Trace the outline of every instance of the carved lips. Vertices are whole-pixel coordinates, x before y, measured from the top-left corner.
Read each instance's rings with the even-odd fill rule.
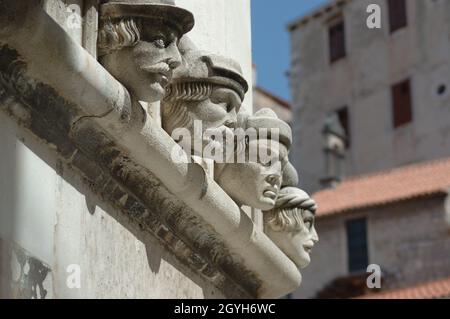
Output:
[[[306,253],[307,252],[309,254],[311,253],[313,246],[314,248],[314,243],[313,241],[309,241],[303,245],[303,247]]]
[[[264,196],[273,200],[276,200],[278,195],[278,191],[277,188],[273,187],[268,187],[263,193]]]
[[[144,72],[149,73],[158,77],[158,82],[163,86],[164,86],[168,85],[172,77],[172,70],[168,64],[163,62],[148,66],[146,65],[142,66],[141,68]]]

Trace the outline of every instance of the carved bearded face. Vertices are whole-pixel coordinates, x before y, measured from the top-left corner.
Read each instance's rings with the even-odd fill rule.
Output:
[[[232,136],[231,129],[236,126],[237,118],[237,113],[242,102],[240,97],[236,92],[228,88],[205,83],[201,84],[185,84],[197,88],[193,90],[205,92],[202,98],[187,95],[179,99],[175,96],[173,101],[170,97],[162,103],[162,124],[164,129],[178,141],[180,136],[184,136],[183,132],[176,129],[184,129],[188,131],[190,139],[189,144],[195,155],[202,155],[208,157],[205,151],[207,146],[221,148],[225,153],[225,139],[227,135]],[[200,149],[193,149],[197,140],[200,145]],[[217,139],[217,135],[223,137],[221,140]],[[234,140],[229,139],[230,143]]]
[[[274,207],[277,199],[278,194],[281,184],[282,170],[287,158],[287,151],[285,147],[276,141],[262,140],[251,140],[246,150],[256,149],[263,154],[269,154],[266,160],[258,156],[256,161],[246,159],[244,163],[216,163],[215,170],[215,180],[234,201],[239,205],[245,205],[263,210],[268,210]]]
[[[173,69],[181,65],[181,56],[177,46],[179,35],[176,29],[155,20],[134,18],[136,19],[125,19],[115,22],[109,22],[104,25],[100,33],[99,48],[108,52],[101,57],[100,61],[110,73],[128,89],[136,99],[150,103],[161,100],[165,92],[165,88],[169,83],[172,77]]]

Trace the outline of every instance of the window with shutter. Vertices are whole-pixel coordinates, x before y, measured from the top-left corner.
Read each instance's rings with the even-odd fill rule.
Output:
[[[389,15],[390,31],[392,33],[399,29],[403,28],[407,26],[407,13],[406,0],[388,0]]]
[[[329,27],[329,46],[330,62],[332,63],[346,56],[345,41],[345,31],[344,24],[343,20],[337,23],[336,23]]]
[[[404,81],[396,84],[392,86],[392,96],[393,118],[393,124],[394,128],[396,128],[411,122],[412,120],[412,104],[411,95],[410,80],[408,79]]]
[[[346,223],[347,240],[348,258],[348,268],[350,273],[355,272],[366,271],[368,264],[367,234],[367,225],[366,218],[360,218],[358,219],[348,220]]]
[[[336,111],[337,114],[340,122],[345,132],[346,136],[346,147],[349,148],[350,146],[351,139],[350,124],[350,118],[348,108],[349,107],[345,106]]]

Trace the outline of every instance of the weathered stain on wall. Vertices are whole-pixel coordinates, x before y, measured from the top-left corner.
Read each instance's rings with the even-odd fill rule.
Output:
[[[10,236],[19,239],[21,245],[34,254],[36,250],[33,241],[41,243],[44,251],[38,258],[51,269],[52,285],[37,286],[36,296],[53,296],[59,298],[181,298],[224,297],[223,290],[235,296],[248,296],[247,292],[241,291],[208,263],[190,247],[174,236],[171,231],[145,209],[144,205],[122,188],[100,167],[94,165],[66,139],[70,125],[79,114],[74,114],[70,105],[49,88],[38,87],[39,95],[27,95],[33,92],[21,77],[20,69],[26,67],[9,47],[2,46],[3,63],[12,62],[16,69],[3,64],[1,70],[8,70],[7,78],[11,87],[21,98],[13,97],[0,87],[0,104],[4,113],[0,113],[1,145],[13,145],[7,157],[1,159],[2,165],[13,171],[1,170],[2,180],[11,181],[7,184],[2,183],[1,188],[19,202],[24,201],[27,205],[10,200],[0,202],[0,217],[13,223]],[[74,4],[82,12],[91,1],[68,1],[50,0],[41,2],[48,13],[79,43],[88,48],[80,30],[68,28],[67,19],[72,12],[67,10]],[[81,289],[72,289],[66,285],[69,265],[79,265],[81,270]],[[29,184],[19,191],[14,184],[27,176],[17,177],[16,172],[30,176]],[[27,236],[16,231],[32,221],[36,222],[33,230]],[[250,62],[250,51],[246,52],[239,46],[239,52],[233,52],[240,57],[247,56]],[[240,0],[228,6],[231,14],[242,4]],[[176,228],[177,214],[165,218]],[[37,197],[36,185],[47,195]],[[150,184],[140,186],[159,186],[160,181],[152,180]],[[138,226],[129,220],[142,219],[142,224]],[[151,228],[156,236],[151,236],[143,228]],[[218,251],[212,251],[216,259],[221,260]],[[249,11],[241,10],[240,14],[249,16]],[[189,5],[199,10],[195,1]],[[120,213],[122,209],[128,212],[128,217]],[[244,63],[245,69],[250,69],[250,63]],[[32,101],[33,107],[29,107],[25,101]],[[233,261],[229,261],[228,269],[232,269]],[[37,136],[26,131],[24,127],[33,131]],[[206,37],[204,41],[210,41],[212,37]],[[84,176],[77,174],[83,169]],[[11,118],[15,119],[20,125],[15,124]],[[211,278],[212,284],[204,278]],[[30,174],[33,169],[38,174]],[[160,239],[167,244],[162,245]]]

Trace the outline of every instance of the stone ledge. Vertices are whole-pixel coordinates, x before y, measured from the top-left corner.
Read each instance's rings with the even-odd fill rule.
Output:
[[[21,17],[20,21],[3,28],[9,32],[0,33],[0,77],[5,87],[1,104],[8,113],[15,114],[21,124],[47,143],[54,145],[61,156],[85,176],[92,189],[126,214],[132,223],[145,227],[163,241],[170,251],[191,268],[206,276],[228,296],[244,296],[256,298],[270,298],[279,297],[290,292],[299,286],[301,279],[300,273],[293,263],[270,241],[220,188],[198,165],[176,164],[169,160],[172,147],[176,147],[176,143],[149,118],[145,118],[131,101],[124,88],[116,81],[85,51],[77,44],[42,10],[20,3],[0,13],[0,21],[4,21],[13,14]],[[29,29],[39,29],[30,42]],[[61,56],[53,56],[52,52],[68,53]],[[53,66],[48,69],[48,61],[51,57]]]
[[[157,179],[149,173],[145,178],[132,170],[115,172],[119,175],[127,174],[129,178],[138,183],[142,182],[137,191],[141,193],[150,191],[152,196],[156,201],[148,208],[114,178],[111,174],[85,155],[85,153],[79,150],[68,137],[62,138],[65,134],[54,125],[49,125],[47,119],[52,116],[41,109],[37,110],[26,106],[13,96],[0,84],[0,110],[10,116],[24,128],[28,130],[50,148],[56,148],[61,162],[67,169],[71,169],[82,176],[87,186],[92,192],[124,214],[127,220],[142,230],[148,232],[160,242],[162,246],[173,254],[179,263],[187,267],[196,273],[202,278],[224,293],[227,298],[252,298],[252,295],[220,271],[218,267],[207,260],[201,254],[196,252],[192,247],[198,247],[202,252],[208,249],[204,243],[197,243],[193,240],[186,242],[174,234],[183,234],[187,228],[201,240],[202,235],[208,238],[209,233],[203,233],[197,228],[201,227],[195,217],[191,215],[181,230],[177,216],[182,212],[184,205],[171,195]],[[105,135],[99,134],[98,139],[104,142]],[[96,148],[89,150],[91,155],[96,154]],[[189,237],[189,233],[182,237]],[[95,145],[94,141],[89,145]],[[233,269],[232,265],[227,269]]]

